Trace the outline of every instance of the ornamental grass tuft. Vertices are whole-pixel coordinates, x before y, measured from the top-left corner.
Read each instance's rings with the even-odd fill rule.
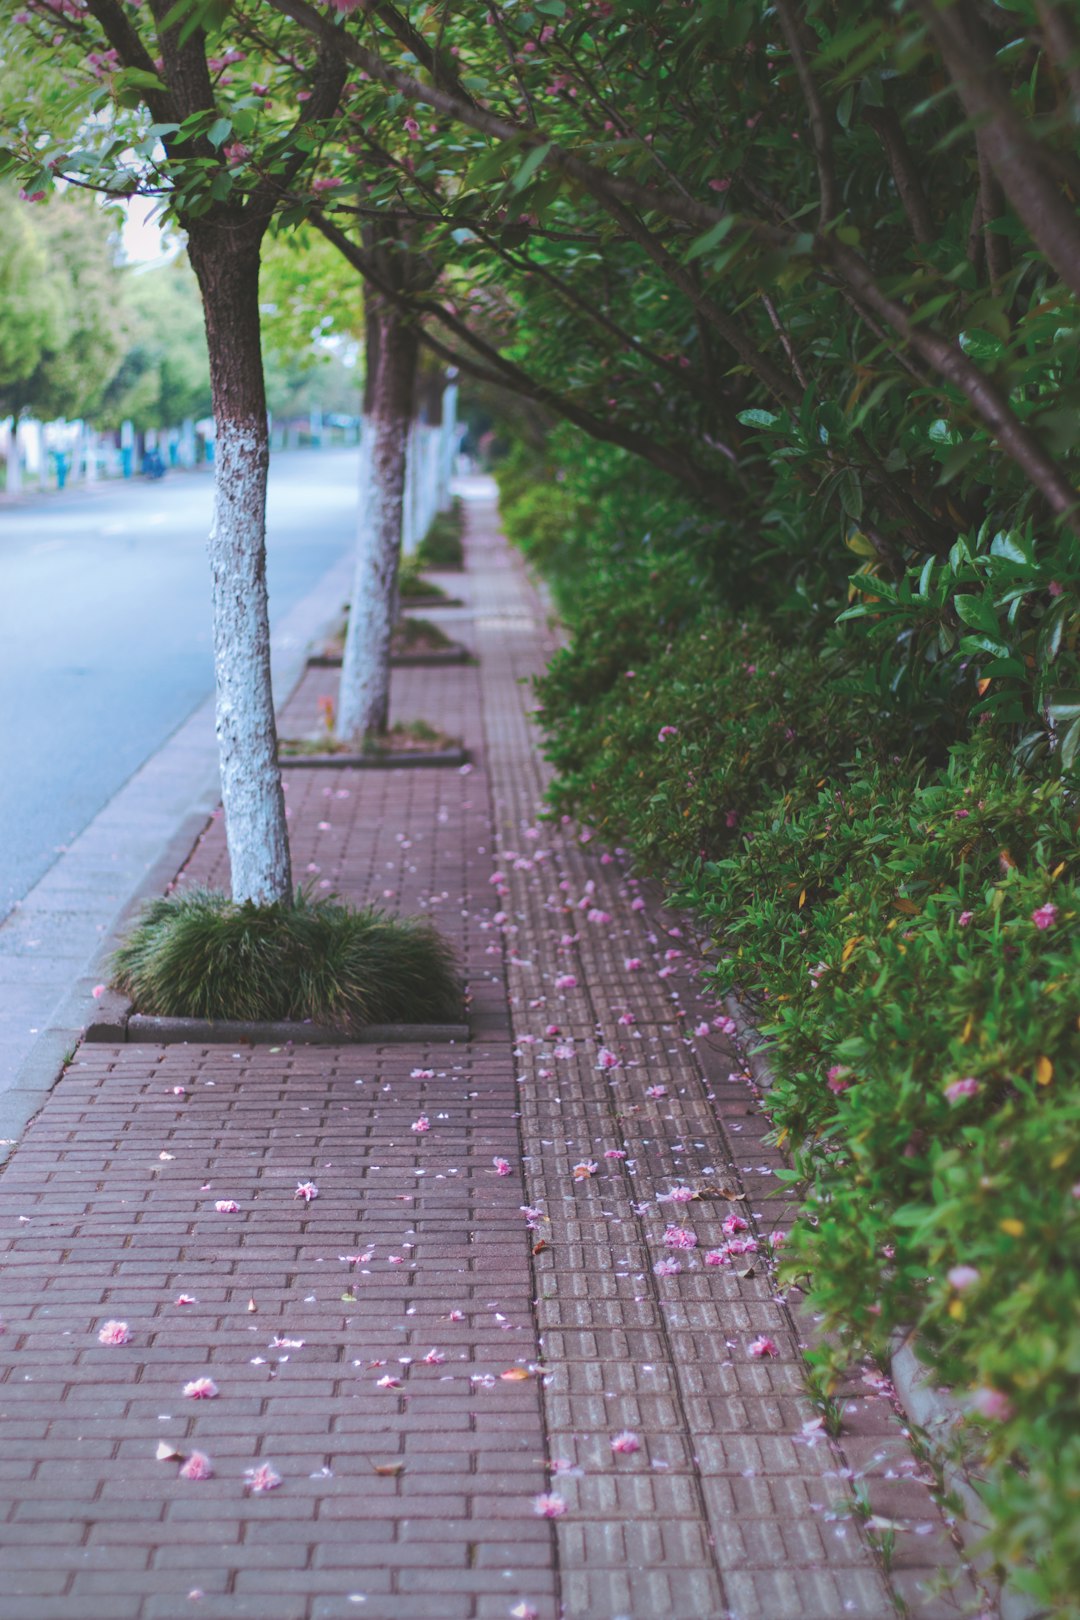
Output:
[[[113,987],[130,996],[140,1014],[245,1021],[309,1021],[353,1035],[369,1024],[435,1022],[462,1017],[462,983],[451,948],[425,920],[393,918],[375,909],[354,909],[331,897],[314,899],[300,890],[293,904],[237,904],[220,892],[192,888],[151,902],[113,958]]]

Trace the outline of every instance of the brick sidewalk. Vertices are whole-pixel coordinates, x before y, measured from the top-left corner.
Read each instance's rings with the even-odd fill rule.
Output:
[[[492,505],[469,503],[468,620],[453,623],[478,654],[478,665],[394,673],[394,718],[422,717],[466,738],[473,768],[383,772],[287,771],[295,873],[356,900],[432,914],[460,949],[471,986],[473,1039],[466,1046],[266,1050],[83,1047],[0,1177],[0,1620],[345,1620],[479,1620],[520,1614],[574,1620],[885,1620],[903,1599],[921,1620],[969,1611],[921,1588],[953,1555],[945,1530],[881,1393],[855,1378],[845,1396],[839,1445],[827,1437],[805,1392],[797,1323],[769,1277],[767,1235],[786,1220],[765,1122],[723,1037],[688,1038],[700,1018],[687,943],[643,908],[617,863],[535,821],[544,782],[524,684],[555,646],[539,600],[498,536]],[[301,683],[281,729],[310,729],[336,674],[316,669]],[[214,822],[187,867],[190,880],[227,881],[222,828]],[[657,1204],[657,1196],[681,1185],[741,1190],[746,1198]],[[190,1480],[155,1451],[208,1454],[214,1477]],[[734,1238],[760,1246],[706,1268],[701,1258]],[[247,1489],[246,1473],[267,1463],[282,1482],[268,1491]],[[868,1544],[865,1516],[886,1542],[900,1524],[889,1561]],[[129,1343],[99,1344],[104,1322],[125,1321]],[[695,1235],[695,1248],[667,1249],[668,1224]],[[185,1397],[184,1385],[208,1377],[216,1398]],[[566,1511],[550,1520],[533,1511],[541,1492]],[[847,1508],[855,1482],[865,1500],[861,1516]],[[612,1451],[624,1431],[638,1449]],[[293,1196],[309,1180],[318,1199]]]

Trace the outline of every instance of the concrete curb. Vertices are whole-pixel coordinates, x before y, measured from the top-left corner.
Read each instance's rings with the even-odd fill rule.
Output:
[[[964,1408],[951,1392],[933,1386],[931,1369],[918,1359],[915,1333],[897,1334],[890,1349],[888,1372],[902,1410],[930,1453],[947,1489],[962,1505],[955,1524],[966,1556],[985,1584],[994,1584],[993,1561],[980,1546],[988,1531],[984,1505],[966,1470],[954,1461],[949,1442],[964,1420]],[[725,1008],[736,1025],[736,1037],[756,1086],[767,1093],[774,1081],[767,1054],[772,1044],[762,1037],[734,993],[725,998]],[[1047,1612],[1034,1600],[1006,1584],[993,1591],[999,1620],[1042,1620]]]
[[[370,770],[461,766],[469,762],[468,749],[459,749],[389,753],[381,755],[365,755],[338,754],[281,756],[278,761],[282,769],[303,769],[344,768]]]
[[[298,1021],[266,1022],[159,1017],[133,1013],[125,1002],[126,1011],[120,1020],[110,1014],[86,1027],[85,1041],[100,1044],[242,1044],[261,1045],[272,1044],[315,1045],[426,1044],[469,1041],[469,1025],[461,1023],[371,1025],[352,1035],[332,1028]]]
[[[406,612],[415,609],[422,609],[426,611],[435,608],[461,608],[467,605],[462,598],[450,596],[439,596],[432,594],[427,595],[402,597],[400,601],[401,611]]]

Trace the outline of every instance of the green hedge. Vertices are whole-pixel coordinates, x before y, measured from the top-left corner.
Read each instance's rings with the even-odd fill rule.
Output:
[[[774,1046],[770,1112],[807,1196],[788,1248],[790,1272],[811,1275],[814,1300],[847,1348],[884,1351],[895,1328],[915,1326],[940,1379],[954,1386],[970,1410],[970,1434],[983,1454],[997,1552],[1059,1617],[1076,1615],[1080,1578],[1080,995],[1080,851],[1075,774],[1037,779],[1020,773],[991,714],[968,726],[975,671],[963,695],[953,668],[951,730],[930,686],[889,698],[845,630],[795,636],[790,619],[727,614],[690,568],[641,566],[603,567],[573,601],[573,639],[538,684],[548,754],[556,769],[551,809],[578,817],[669,881],[675,902],[693,910],[716,940],[715,988],[739,987]]]

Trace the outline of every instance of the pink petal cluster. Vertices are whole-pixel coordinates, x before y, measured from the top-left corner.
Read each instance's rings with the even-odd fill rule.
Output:
[[[656,1276],[661,1277],[678,1275],[682,1269],[681,1262],[672,1258],[664,1258],[655,1263],[652,1269]]]
[[[826,1080],[827,1089],[838,1095],[850,1088],[853,1072],[848,1066],[836,1064],[828,1068]]]
[[[667,1086],[662,1084],[656,1084],[645,1089],[645,1097],[652,1099],[659,1099],[667,1096]]]
[[[130,1342],[131,1334],[127,1323],[116,1320],[108,1320],[101,1327],[98,1334],[98,1339],[101,1344],[111,1346],[121,1346]]]
[[[667,725],[660,728],[658,735],[658,739],[661,743],[665,741],[670,737],[678,736],[678,727]]]
[[[246,1488],[256,1494],[275,1489],[281,1485],[283,1479],[269,1463],[264,1463],[245,1470]]]
[[[193,1451],[182,1465],[179,1471],[181,1477],[191,1480],[204,1480],[213,1477],[214,1471],[210,1458],[204,1453],[197,1451]]]
[[[1037,929],[1042,930],[1048,929],[1055,923],[1058,913],[1058,908],[1052,903],[1047,903],[1031,913],[1031,920]]]
[[[605,1046],[600,1046],[597,1056],[598,1060],[596,1066],[599,1071],[608,1071],[621,1067],[621,1061],[616,1053]]]
[[[778,1348],[774,1340],[764,1334],[749,1344],[748,1349],[750,1356],[756,1359],[762,1359],[775,1356],[779,1354]]]
[[[230,1214],[239,1212],[239,1205],[235,1200],[227,1199],[215,1201],[215,1210],[219,1213],[226,1213]]]
[[[305,1202],[310,1202],[319,1196],[319,1189],[312,1181],[298,1183],[294,1195],[294,1200],[301,1200]]]
[[[536,1496],[533,1501],[533,1510],[536,1515],[548,1518],[558,1518],[563,1516],[567,1511],[568,1504],[562,1496],[556,1493],[543,1493]]]
[[[208,1377],[204,1377],[191,1381],[184,1385],[182,1392],[185,1397],[196,1399],[212,1399],[217,1397],[219,1393],[218,1388],[212,1379]]]
[[[722,1229],[726,1236],[731,1237],[740,1232],[749,1230],[749,1223],[742,1217],[733,1213],[724,1218]]]
[[[616,1454],[633,1454],[641,1449],[641,1443],[639,1437],[632,1431],[626,1430],[612,1437],[610,1443],[612,1452]]]
[[[577,979],[575,975],[571,974],[564,974],[556,977],[554,983],[555,989],[571,989],[577,986]]]
[[[506,1176],[512,1173],[512,1167],[507,1159],[495,1155],[493,1162],[496,1172],[500,1176]]]
[[[678,1250],[690,1250],[696,1247],[698,1242],[696,1234],[684,1227],[670,1225],[664,1230],[663,1241],[668,1248]]]
[[[416,1134],[423,1134],[430,1130],[430,1121],[428,1117],[422,1114],[410,1127],[411,1131]]]

